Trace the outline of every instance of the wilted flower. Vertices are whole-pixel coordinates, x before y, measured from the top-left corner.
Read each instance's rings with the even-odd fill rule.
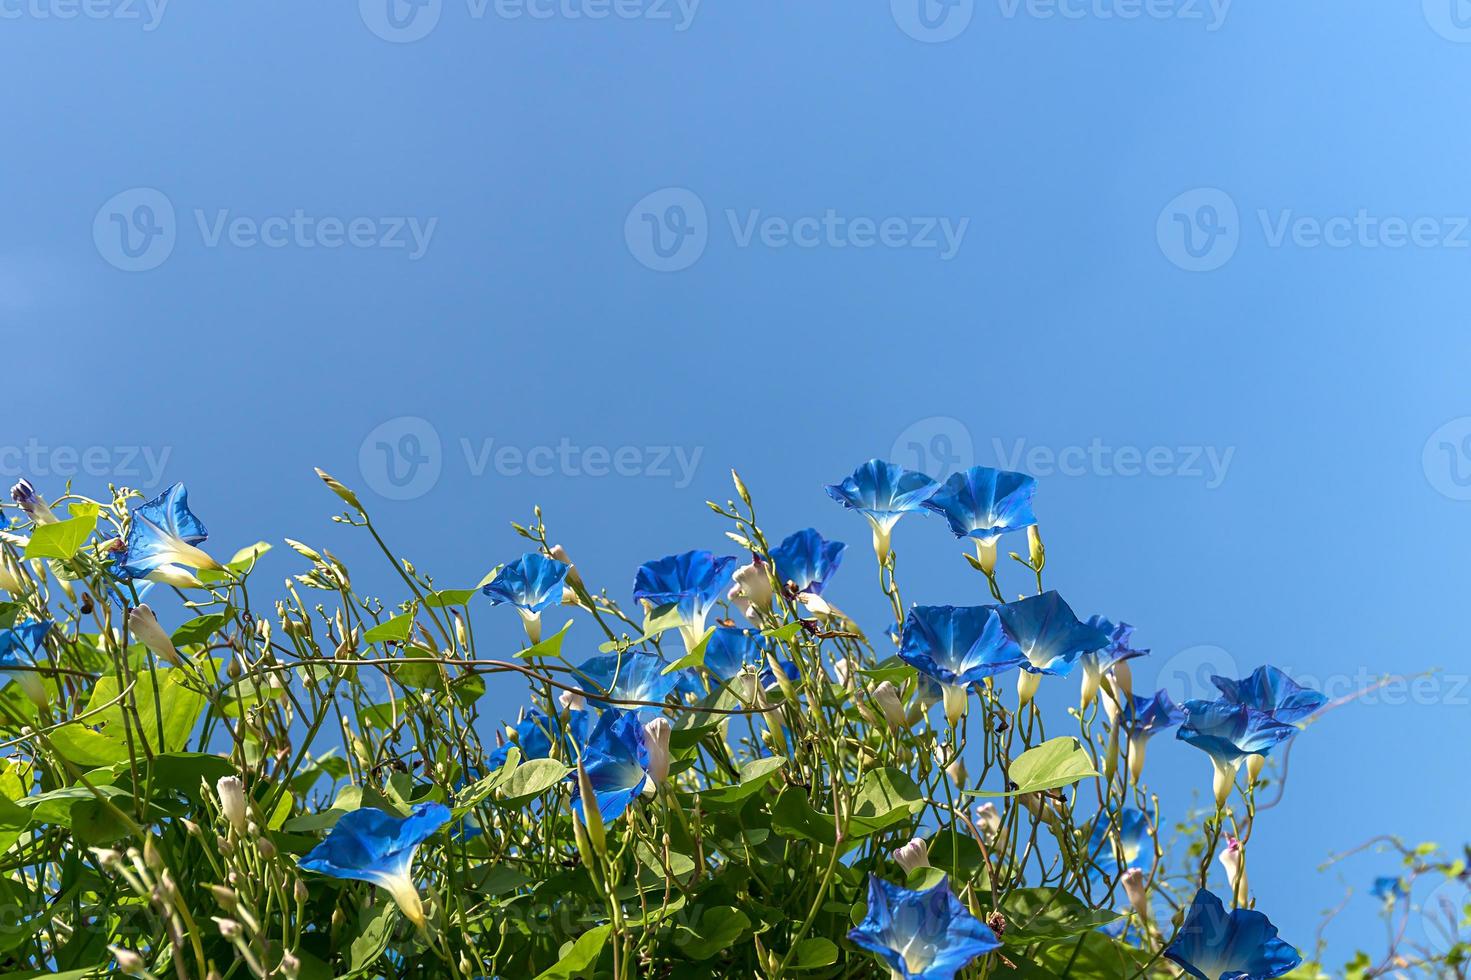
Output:
[[[1145,886],[1146,878],[1142,870],[1131,867],[1124,871],[1120,878],[1120,884],[1131,905],[1140,917],[1147,920],[1149,916],[1149,903]]]
[[[994,803],[987,802],[977,806],[974,811],[974,820],[977,828],[985,839],[993,840],[999,835],[1002,825],[1002,816]]]
[[[729,583],[737,560],[734,556],[717,557],[710,552],[697,550],[669,556],[642,565],[637,571],[634,590],[635,601],[646,601],[656,608],[675,605],[678,610],[686,650],[692,650],[704,636],[707,615]]]
[[[133,636],[140,640],[159,658],[176,665],[182,662],[168,634],[164,631],[150,607],[144,603],[130,610],[127,617],[128,626]]]
[[[1131,644],[1134,627],[1126,623],[1115,624],[1107,619],[1097,615],[1088,618],[1087,624],[1108,635],[1108,644],[1097,650],[1085,653],[1079,658],[1083,673],[1081,699],[1081,706],[1086,709],[1092,702],[1105,676],[1128,660],[1148,655],[1149,651],[1132,649]],[[1115,691],[1120,699],[1130,691]]]
[[[1226,846],[1221,850],[1218,859],[1225,870],[1234,898],[1234,904],[1241,907],[1247,903],[1249,892],[1245,861],[1244,847],[1241,841],[1233,835],[1228,835]]]
[[[850,941],[880,957],[900,980],[952,980],[955,974],[977,958],[998,948],[1001,944],[992,930],[969,913],[950,890],[948,878],[943,878],[929,890],[913,891],[890,883],[870,875],[866,917],[849,933]]]
[[[1219,898],[1203,888],[1197,893],[1174,940],[1165,950],[1164,955],[1191,976],[1203,980],[1270,980],[1294,970],[1301,962],[1301,957],[1293,947],[1277,938],[1277,929],[1262,912],[1240,908],[1227,912]]]
[[[893,527],[906,513],[921,512],[924,504],[939,487],[934,480],[924,473],[907,470],[893,463],[875,459],[860,466],[840,483],[825,487],[827,494],[848,508],[857,510],[867,518],[872,528],[875,552],[881,565],[888,558]]]
[[[367,881],[385,889],[410,921],[422,928],[425,920],[422,903],[412,876],[412,864],[418,848],[451,820],[451,811],[439,803],[420,803],[413,807],[408,818],[398,818],[377,809],[365,808],[346,813],[337,822],[324,840],[298,862],[302,868],[338,878]]]
[[[1265,755],[1278,744],[1298,734],[1298,727],[1275,720],[1263,713],[1247,706],[1223,701],[1210,702],[1196,699],[1184,704],[1185,719],[1176,736],[1205,751],[1211,758],[1214,768],[1214,787],[1217,806],[1223,806],[1232,788],[1240,764],[1251,755]]]
[[[558,703],[565,712],[583,711],[586,707],[586,698],[576,691],[564,690],[558,693]]]
[[[766,566],[757,560],[736,569],[733,574],[733,583],[727,594],[728,601],[734,603],[744,617],[754,625],[760,625],[762,613],[770,612],[773,596],[772,584]]]
[[[667,717],[659,716],[643,725],[644,738],[648,754],[647,774],[654,787],[662,786],[668,777],[671,763],[670,750],[670,738],[673,726]]]
[[[931,866],[928,858],[929,844],[921,838],[916,837],[893,851],[892,856],[895,862],[903,868],[905,872],[911,874],[918,869]]]
[[[1019,680],[1020,701],[1024,704],[1030,701],[1041,675],[1066,676],[1082,654],[1101,649],[1109,643],[1109,635],[1098,628],[1079,621],[1069,606],[1055,590],[995,607],[1006,632],[1020,648],[1026,659],[1021,665],[1023,672]]]
[[[1143,767],[1147,742],[1155,735],[1183,722],[1185,713],[1174,703],[1167,692],[1162,689],[1150,697],[1124,695],[1124,703],[1116,713],[1114,722],[1127,737],[1129,770],[1132,780],[1138,781]]]
[[[536,552],[528,552],[502,568],[493,580],[482,587],[482,593],[488,597],[493,605],[508,604],[513,606],[521,616],[529,640],[533,645],[541,641],[541,612],[550,606],[561,602],[563,586],[570,568],[567,564]]]
[[[122,543],[122,551],[116,554],[116,574],[125,579],[142,578],[178,586],[199,585],[197,578],[178,567],[219,570],[223,566],[196,546],[207,539],[208,533],[204,525],[189,509],[186,489],[184,483],[175,483],[153,499],[132,510],[128,534]]]
[[[42,497],[26,479],[21,479],[11,489],[11,498],[36,525],[54,523],[59,520]]]
[[[942,688],[948,721],[955,726],[966,709],[969,686],[1020,665],[1026,657],[1004,630],[995,607],[918,606],[906,617],[900,643],[900,658],[940,684]]]
[[[636,714],[610,707],[604,710],[583,751],[581,759],[602,822],[609,822],[622,814],[643,789],[649,774],[650,756],[645,734]],[[573,808],[579,818],[583,818],[583,799],[578,796],[573,798]]]
[[[870,696],[883,714],[885,720],[891,729],[897,732],[907,725],[907,714],[900,700],[898,690],[892,682],[885,680],[876,685],[870,692]]]

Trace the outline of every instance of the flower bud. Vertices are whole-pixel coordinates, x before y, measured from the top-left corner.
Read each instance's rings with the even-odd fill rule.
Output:
[[[309,891],[308,887],[302,879],[296,879],[293,890],[293,897],[299,903],[305,903],[309,897]]]
[[[834,662],[833,668],[837,683],[845,687],[849,685],[850,677],[852,673],[850,662],[845,658],[841,658]]]
[[[266,837],[261,837],[257,842],[257,851],[264,860],[269,861],[274,860],[277,855],[277,849],[272,841]]]
[[[241,780],[234,776],[226,776],[219,779],[216,784],[216,790],[221,810],[225,817],[237,834],[245,834],[249,824],[244,786]]]
[[[1220,852],[1218,859],[1225,870],[1234,898],[1234,904],[1239,907],[1244,907],[1248,899],[1248,886],[1245,862],[1244,846],[1240,840],[1233,836],[1228,836],[1226,847]]]
[[[239,922],[233,919],[218,917],[211,917],[216,924],[222,937],[228,941],[235,941],[241,937],[243,931]]]
[[[295,980],[299,975],[301,964],[301,960],[290,952],[288,951],[283,953],[279,963],[279,970],[286,978],[286,980]]]
[[[59,520],[42,497],[26,479],[21,479],[11,489],[12,500],[19,505],[29,518],[37,525],[55,523]]]
[[[578,785],[582,809],[582,814],[590,844],[598,856],[605,857],[607,853],[606,831],[595,792],[583,763],[579,761],[577,769]]]
[[[649,778],[656,787],[662,786],[668,777],[670,766],[670,738],[673,726],[667,717],[660,716],[655,718],[643,726],[649,761],[647,770]]]
[[[119,972],[125,974],[136,974],[144,972],[145,966],[143,959],[138,953],[121,947],[109,945],[108,949],[112,953]]]
[[[906,844],[892,851],[892,858],[909,874],[921,868],[930,867],[927,842],[920,838],[913,838]]]
[[[870,691],[871,698],[879,708],[892,731],[898,731],[905,726],[906,712],[900,700],[898,690],[891,681],[883,681]]]
[[[223,885],[211,885],[210,890],[218,906],[227,913],[234,914],[238,907],[238,894],[232,889]]]
[[[127,618],[128,627],[133,636],[144,643],[148,649],[161,659],[176,666],[181,663],[181,659],[171,639],[158,622],[154,613],[148,605],[142,604],[129,611]]]
[[[1045,565],[1045,547],[1040,536],[1039,527],[1034,524],[1027,528],[1029,559],[1033,568],[1040,571]]]
[[[1120,879],[1120,883],[1132,906],[1142,920],[1147,921],[1149,916],[1149,909],[1148,898],[1145,888],[1145,876],[1139,868],[1127,868]]]
[[[1001,830],[1002,822],[1001,814],[993,803],[987,802],[976,807],[974,813],[974,819],[977,828],[985,839],[992,840],[998,836]]]
[[[994,575],[994,571],[997,563],[998,553],[997,538],[987,542],[977,540],[975,545],[977,554],[977,565],[982,572],[989,577]]]
[[[1017,686],[1018,690],[1018,700],[1019,708],[1024,707],[1032,701],[1040,685],[1041,675],[1025,669],[1021,669],[1018,674]]]

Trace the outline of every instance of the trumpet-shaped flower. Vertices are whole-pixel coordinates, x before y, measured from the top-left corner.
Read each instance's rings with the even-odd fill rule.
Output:
[[[647,714],[658,711],[656,704],[663,703],[687,675],[688,671],[664,672],[668,664],[656,654],[629,651],[620,655],[612,654],[591,658],[579,667],[578,671],[590,681],[589,694],[600,693],[607,699],[592,696],[588,699],[602,707],[613,702],[652,702],[647,705],[622,704],[627,711]]]
[[[503,567],[493,580],[481,588],[493,605],[511,604],[521,616],[529,639],[532,644],[540,642],[541,632],[540,616],[543,610],[561,601],[563,588],[570,566],[565,563],[531,551]]]
[[[998,606],[997,610],[1006,631],[1025,656],[1019,686],[1022,703],[1029,701],[1041,675],[1066,676],[1083,654],[1099,650],[1108,645],[1110,636],[1099,628],[1079,621],[1069,606],[1055,590]]]
[[[1108,812],[1102,811],[1095,818],[1086,853],[1090,864],[1090,874],[1096,881],[1119,875],[1125,870],[1139,866],[1140,857],[1149,828],[1149,821],[1144,813],[1136,809],[1126,807],[1119,810],[1114,820]]]
[[[1105,675],[1125,661],[1147,655],[1150,651],[1133,649],[1131,645],[1134,627],[1126,623],[1115,623],[1095,614],[1086,623],[1108,635],[1108,643],[1098,650],[1085,653],[1079,658],[1084,673],[1082,689],[1082,704],[1085,709],[1094,699]]]
[[[52,626],[50,621],[31,621],[0,629],[0,680],[14,681],[32,702],[43,707],[49,699],[40,673],[27,668],[36,666],[39,660],[45,659],[44,638]]]
[[[1327,701],[1327,697],[1318,691],[1303,687],[1282,671],[1270,665],[1260,666],[1245,679],[1234,680],[1214,675],[1210,678],[1224,696],[1225,700],[1250,707],[1282,722],[1296,724],[1320,709]]]
[[[1388,904],[1408,898],[1409,893],[1401,878],[1390,876],[1383,876],[1375,878],[1370,892],[1383,902]]]
[[[1277,929],[1262,912],[1239,908],[1227,912],[1219,897],[1202,888],[1197,893],[1174,940],[1165,950],[1164,955],[1191,976],[1203,980],[1270,980],[1294,970],[1301,962],[1301,957],[1291,945],[1277,938]]]
[[[179,585],[198,584],[193,575],[178,568],[221,570],[221,565],[196,546],[207,539],[209,532],[189,508],[186,488],[183,483],[175,483],[152,500],[132,510],[129,531],[115,557],[117,574],[124,579],[145,579]]]
[[[1205,751],[1211,758],[1215,771],[1215,792],[1218,806],[1223,804],[1234,782],[1239,765],[1251,755],[1265,756],[1278,744],[1296,735],[1300,730],[1296,726],[1278,721],[1266,714],[1248,706],[1222,701],[1211,702],[1195,699],[1184,703],[1184,721],[1176,737]]]
[[[868,519],[872,528],[874,547],[880,563],[886,561],[889,554],[893,526],[907,513],[923,511],[924,503],[939,489],[935,481],[922,472],[911,471],[890,462],[874,459],[860,466],[840,483],[825,487],[827,494],[847,508],[859,511]]]
[[[641,725],[637,714],[610,707],[604,710],[583,750],[581,760],[596,798],[598,810],[605,823],[621,815],[643,790],[648,777],[651,762],[644,729]],[[572,805],[579,819],[584,819],[581,798],[574,794]]]
[[[870,875],[866,916],[849,934],[850,941],[880,957],[900,980],[952,980],[959,971],[977,958],[998,948],[1001,944],[994,932],[970,913],[951,892],[948,878],[943,878],[932,888],[922,891],[909,890]]]
[[[412,876],[412,865],[418,847],[450,821],[452,811],[437,802],[415,805],[407,818],[398,818],[380,810],[367,808],[349,812],[341,817],[324,840],[300,861],[301,868],[338,878],[367,881],[386,890],[409,920],[422,928],[425,922],[422,903]]]
[[[635,601],[647,601],[655,607],[677,606],[686,649],[691,651],[703,636],[708,612],[730,584],[737,558],[730,556],[717,557],[710,552],[698,550],[669,556],[642,565],[637,571],[634,590]]]
[[[918,606],[906,617],[900,641],[899,658],[942,685],[947,716],[953,725],[964,711],[970,685],[1020,665],[1025,659],[1023,652],[1005,631],[995,606]]]
[[[1179,724],[1184,720],[1184,712],[1173,701],[1167,692],[1162,689],[1148,697],[1130,694],[1123,695],[1123,704],[1119,706],[1114,722],[1127,737],[1129,770],[1133,779],[1137,780],[1142,770],[1147,743],[1153,736]]]
[[[925,507],[944,516],[956,537],[973,539],[980,546],[993,547],[1001,535],[1038,524],[1032,509],[1032,500],[1037,487],[1036,479],[1028,475],[975,465],[967,470],[952,474],[925,503]]]
[[[730,683],[747,667],[757,670],[763,688],[769,689],[780,683],[771,667],[767,653],[770,648],[767,640],[758,633],[731,627],[716,627],[706,647],[704,665],[713,677],[724,683]],[[784,658],[777,661],[788,680],[800,680],[800,672],[795,663]]]
[[[816,530],[809,528],[794,533],[783,540],[771,553],[778,580],[784,588],[789,582],[795,584],[798,593],[820,594],[827,583],[838,570],[846,547],[845,543],[825,540]]]

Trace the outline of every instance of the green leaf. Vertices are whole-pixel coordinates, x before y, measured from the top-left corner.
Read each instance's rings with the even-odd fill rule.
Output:
[[[905,821],[924,806],[923,793],[908,775],[899,769],[885,768],[871,771],[864,776],[854,800],[854,805],[849,834],[855,836],[876,832]]]
[[[770,808],[772,829],[783,835],[811,840],[831,846],[836,838],[836,823],[833,815],[817,811],[812,807],[805,790],[796,786],[787,786]]]
[[[1007,921],[1007,927],[1001,938],[1007,945],[1023,947],[1039,942],[1060,940],[1093,931],[1118,919],[1120,914],[1109,910],[1094,910],[1072,894],[1051,888],[1032,888],[1016,890],[1007,896],[1001,910]]]
[[[23,557],[27,559],[49,558],[67,560],[73,557],[97,527],[97,509],[94,503],[89,514],[85,512],[72,518],[38,526],[33,529]],[[74,514],[78,505],[73,505]]]
[[[730,906],[716,906],[705,909],[696,928],[680,924],[676,929],[673,941],[685,955],[697,960],[709,959],[739,939],[752,926],[749,917],[742,911]]]
[[[796,636],[803,628],[801,622],[793,622],[771,630],[762,630],[761,635],[770,638],[779,642],[784,642],[789,640]]]
[[[814,937],[802,941],[796,947],[789,966],[796,969],[815,969],[831,965],[836,962],[838,955],[838,948],[831,940],[820,937]]]
[[[357,936],[351,942],[348,952],[348,966],[351,974],[360,974],[365,972],[382,956],[388,945],[395,919],[394,913],[396,909],[394,903],[383,898],[380,892],[380,900],[362,916]]]
[[[593,928],[563,948],[561,957],[557,963],[537,976],[535,980],[569,980],[582,974],[594,965],[604,946],[611,929],[611,925],[604,925]]]
[[[962,793],[967,796],[997,798],[1055,789],[1075,783],[1083,779],[1100,775],[1096,770],[1089,755],[1076,737],[1063,736],[1052,739],[1024,752],[1012,762],[1008,775],[1017,788],[1003,792],[971,789]]]
[[[138,716],[131,735],[135,741],[146,740],[151,750],[158,753],[183,751],[207,701],[203,694],[189,688],[188,674],[182,670],[168,669],[142,672],[136,675],[130,697]],[[60,753],[75,764],[104,768],[129,758],[128,733],[122,702],[108,704],[118,698],[120,690],[116,676],[106,675],[96,680],[87,709],[102,708],[81,723],[65,725],[51,733],[50,740]]]
[[[527,659],[536,657],[551,658],[560,658],[562,646],[566,635],[574,621],[570,618],[558,632],[534,645],[517,652],[516,657],[522,659]]]
[[[734,785],[720,786],[700,793],[700,800],[703,805],[726,806],[743,801],[761,790],[779,770],[785,766],[787,761],[784,757],[772,756],[748,761],[740,769],[740,782]]]
[[[668,674],[679,670],[703,666],[706,650],[710,639],[713,635],[715,628],[713,626],[706,630],[699,642],[683,657],[665,667],[662,673]]]
[[[461,589],[459,590],[442,590],[429,594],[424,601],[424,605],[433,608],[442,608],[466,605],[478,590],[472,589]]]
[[[370,643],[385,642],[385,641],[402,643],[407,640],[412,631],[414,620],[413,610],[394,617],[369,629],[364,635],[364,641]]]
[[[500,788],[501,797],[506,803],[514,805],[543,793],[565,779],[572,769],[553,759],[535,759],[518,766]]]
[[[172,642],[177,646],[207,642],[210,637],[220,630],[233,619],[233,612],[228,611],[201,616],[183,623],[172,635]]]

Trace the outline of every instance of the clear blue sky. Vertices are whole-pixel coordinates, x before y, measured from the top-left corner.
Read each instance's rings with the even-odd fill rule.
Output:
[[[310,473],[319,464],[359,487],[394,540],[446,585],[468,585],[519,548],[506,523],[538,503],[587,576],[626,599],[639,561],[723,540],[703,500],[728,496],[727,468],[741,468],[774,534],[810,525],[855,545],[831,596],[877,629],[882,616],[863,525],[820,492],[868,456],[1017,465],[1037,473],[1052,581],[1080,610],[1131,620],[1154,654],[1139,683],[1267,662],[1338,685],[1443,665],[1453,677],[1416,693],[1343,708],[1299,740],[1286,801],[1264,817],[1252,850],[1252,885],[1286,937],[1303,947],[1343,886],[1315,862],[1382,830],[1449,843],[1468,833],[1459,758],[1471,733],[1463,608],[1471,513],[1468,150],[1461,98],[1471,74],[1471,25],[1447,0],[1392,4],[964,0],[947,12],[936,1],[679,4],[673,0],[466,0],[148,4],[141,0],[4,0],[0,5],[0,77],[5,89],[0,298],[11,372],[0,468],[51,489],[74,467],[79,489],[185,480],[219,550],[284,535],[364,554],[328,517],[333,503]],[[939,521],[904,521],[898,532],[906,599],[979,602],[978,587]],[[1157,743],[1150,772],[1168,800],[1207,783],[1208,766],[1190,747]],[[1363,893],[1328,933],[1341,963],[1374,911]],[[1389,859],[1347,866],[1355,886],[1391,869]],[[483,616],[511,644],[515,617]],[[510,687],[491,695],[510,714],[521,696]]]

